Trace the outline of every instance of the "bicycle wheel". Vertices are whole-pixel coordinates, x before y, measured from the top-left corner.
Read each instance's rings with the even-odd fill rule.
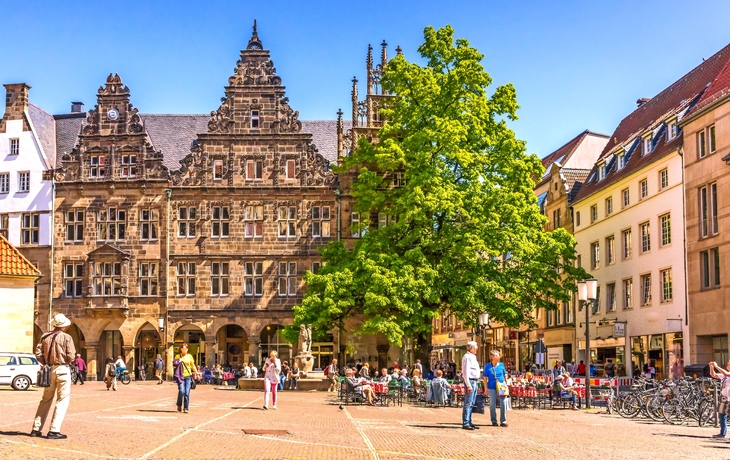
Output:
[[[650,398],[647,403],[647,413],[650,418],[655,421],[660,422],[664,422],[665,420],[663,413],[663,405],[665,400],[662,396],[656,395]]]
[[[620,415],[626,418],[633,418],[642,410],[643,402],[640,397],[634,394],[628,394],[624,399],[621,405],[621,409],[619,412]]]
[[[681,402],[675,399],[670,399],[665,401],[662,408],[664,417],[667,423],[674,425],[679,425],[683,423],[685,419],[685,416]]]
[[[704,399],[699,403],[698,414],[698,422],[699,426],[713,425],[714,421],[714,416],[715,412],[714,401],[708,399]]]
[[[72,372],[72,382],[75,386],[77,384],[78,380],[78,373],[74,372]]]
[[[121,377],[121,381],[124,385],[128,385],[131,381],[131,378],[129,374],[127,373],[126,373]]]

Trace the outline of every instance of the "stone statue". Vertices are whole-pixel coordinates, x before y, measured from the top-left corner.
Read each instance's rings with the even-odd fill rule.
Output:
[[[311,324],[307,325],[301,324],[300,329],[299,337],[300,355],[311,355],[311,341],[312,343],[311,334]]]

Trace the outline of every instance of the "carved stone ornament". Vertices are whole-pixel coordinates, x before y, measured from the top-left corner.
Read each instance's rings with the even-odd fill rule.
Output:
[[[84,126],[82,131],[84,135],[91,135],[99,133],[99,121],[98,104],[93,109],[89,110],[86,121],[86,125]]]
[[[211,111],[211,119],[208,124],[208,129],[209,133],[230,133],[234,123],[233,114],[229,98],[225,98],[223,102],[217,111]]]
[[[234,70],[235,74],[229,78],[229,85],[234,86],[267,85],[279,86],[282,82],[281,78],[277,76],[273,61],[269,59],[253,59],[251,60],[238,60],[237,66]]]
[[[127,86],[123,85],[121,77],[117,74],[112,75],[111,72],[106,81],[105,87],[100,87],[98,91],[98,95],[108,95],[125,94],[130,92]]]
[[[61,166],[54,171],[54,177],[57,182],[70,182],[79,180],[81,177],[81,166],[78,154],[70,155],[68,153],[63,153]]]
[[[337,185],[337,177],[331,169],[329,161],[319,154],[316,145],[310,142],[307,147],[306,157],[307,167],[303,185],[310,186],[327,186],[331,187]]]
[[[135,134],[143,133],[144,128],[137,108],[133,108],[129,113],[133,113],[129,119],[128,128],[128,132]],[[131,103],[130,106],[131,108]]]
[[[199,142],[194,141],[191,147],[191,154],[187,155],[184,159],[180,160],[181,165],[181,169],[170,174],[173,185],[192,186],[198,186],[203,184],[208,170],[204,160],[202,147]]]
[[[302,123],[298,120],[299,112],[292,109],[289,105],[284,103],[280,107],[279,111],[280,117],[274,122],[278,128],[280,133],[299,133],[302,128]]]

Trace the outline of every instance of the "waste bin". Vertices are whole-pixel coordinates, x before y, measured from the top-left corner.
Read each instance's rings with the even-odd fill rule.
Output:
[[[708,364],[691,364],[684,367],[684,372],[685,376],[696,378],[701,377],[710,377],[710,372]]]

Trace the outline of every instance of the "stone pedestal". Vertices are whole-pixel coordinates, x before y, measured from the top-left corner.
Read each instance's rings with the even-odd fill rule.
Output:
[[[313,368],[313,358],[311,353],[298,354],[295,359],[296,359],[300,370],[305,373],[310,373]]]

